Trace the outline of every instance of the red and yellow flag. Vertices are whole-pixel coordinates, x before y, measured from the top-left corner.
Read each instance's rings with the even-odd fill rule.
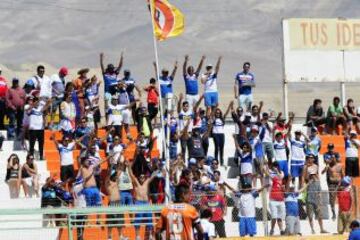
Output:
[[[153,19],[154,27],[154,34],[156,38],[160,41],[162,41],[170,37],[175,37],[183,33],[184,29],[184,16],[179,9],[169,3],[168,0],[149,0],[150,3],[151,15]]]

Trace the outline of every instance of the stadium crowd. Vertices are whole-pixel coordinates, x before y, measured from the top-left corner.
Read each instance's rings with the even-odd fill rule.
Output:
[[[123,54],[117,66],[104,63],[104,54],[100,54],[102,80],[95,75],[89,76],[89,69],[79,69],[77,79],[67,80],[68,70],[65,66],[48,78],[44,66],[38,66],[36,74],[20,86],[19,79],[14,78],[10,85],[4,77],[0,76],[0,129],[5,129],[4,116],[8,117],[7,139],[17,139],[28,152],[26,163],[21,165],[17,154],[9,156],[6,179],[12,198],[18,198],[21,187],[26,197],[30,196],[29,189],[33,188],[36,196],[41,197],[42,207],[67,205],[77,207],[103,206],[103,196],[107,196],[110,206],[157,204],[174,201],[186,202],[197,208],[183,208],[182,217],[186,218],[186,235],[193,237],[192,227],[196,227],[199,239],[205,235],[212,239],[217,236],[226,237],[225,218],[229,202],[233,202],[239,220],[239,236],[253,236],[257,235],[256,222],[258,218],[255,200],[265,189],[268,193],[271,222],[270,235],[274,234],[276,224],[281,235],[301,235],[300,220],[304,206],[312,232],[315,233],[314,218],[318,221],[321,233],[328,233],[322,221],[328,217],[324,207],[325,198],[329,199],[333,220],[338,220],[338,233],[349,232],[354,197],[351,179],[359,176],[358,150],[360,143],[357,138],[360,128],[360,109],[355,109],[353,100],[349,99],[344,107],[336,96],[325,114],[319,98],[308,109],[305,125],[310,129],[308,133],[293,128],[294,114],[290,114],[288,120],[280,113],[276,116],[263,111],[264,103],[254,104],[253,99],[255,76],[251,71],[249,62],[243,63],[243,69],[235,76],[234,97],[226,109],[219,109],[219,91],[216,80],[221,72],[221,56],[215,66],[208,64],[203,68],[206,58],[202,57],[197,67],[191,66],[189,56],[185,56],[181,72],[185,87],[185,93],[174,92],[173,82],[178,71],[178,62],[171,71],[163,69],[158,74],[155,63],[155,75],[146,86],[140,86],[127,69],[120,73],[123,66]],[[46,160],[44,156],[44,129],[62,131],[62,140],[56,139],[55,132],[51,138],[60,153],[60,180],[50,176],[44,185],[40,187],[36,160]],[[228,168],[229,163],[224,158],[225,136],[225,124],[229,123],[228,115],[235,126],[234,141],[235,157],[230,159],[238,168],[239,183],[237,187],[231,186],[222,175]],[[324,156],[325,168],[319,169],[319,153],[322,146],[318,132],[335,134],[339,124],[343,129],[346,164],[344,168],[340,162],[340,155],[334,151],[334,145],[330,143]],[[161,130],[162,122],[164,126],[168,152],[152,157],[152,152],[157,143],[156,129]],[[167,234],[174,236],[179,233],[169,228],[168,212],[163,212],[155,229],[148,229],[158,234],[167,229]],[[169,179],[171,192],[166,194],[166,156],[170,159]],[[320,174],[325,174],[330,196],[322,194]],[[136,148],[133,158],[124,158],[124,149],[135,143]],[[103,127],[108,131],[103,140],[97,136],[97,130]],[[81,150],[79,158],[75,160],[72,152],[77,149]],[[105,162],[109,163],[107,171],[102,173],[101,166]],[[132,124],[137,128],[137,137],[131,135]],[[102,159],[99,153],[100,149],[105,149],[106,158]],[[209,152],[209,141],[213,141],[214,152]],[[148,224],[145,214],[144,218],[135,223]],[[108,216],[110,223],[118,223],[122,221],[111,220],[112,216]],[[77,160],[80,167],[76,172],[74,166]],[[104,84],[104,93],[100,93],[100,84]],[[38,141],[38,156],[34,147]],[[338,203],[338,214],[335,209],[336,198]],[[146,104],[142,99],[146,94]],[[0,144],[5,139],[1,135]],[[60,120],[55,122],[58,113]],[[161,119],[159,108],[163,113]]]

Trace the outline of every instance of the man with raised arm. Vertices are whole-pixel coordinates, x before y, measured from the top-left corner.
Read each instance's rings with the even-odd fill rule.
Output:
[[[172,73],[169,76],[169,72],[166,68],[162,69],[161,74],[159,77],[160,89],[161,101],[162,107],[162,111],[165,113],[166,110],[172,110],[166,108],[170,107],[168,103],[172,101],[173,95],[173,89],[172,85],[178,67],[178,63],[176,60],[174,66]],[[155,75],[158,76],[156,63],[154,61]]]
[[[204,57],[203,55],[196,70],[196,72],[193,66],[187,66],[189,59],[189,57],[190,56],[186,55],[183,67],[183,75],[185,83],[186,96],[186,100],[192,108],[194,106],[199,99],[198,79],[203,63],[205,59],[205,55]]]
[[[204,86],[204,91],[205,105],[207,109],[208,112],[215,109],[215,108],[218,104],[218,97],[217,80],[217,76],[219,71],[222,58],[221,55],[218,59],[215,69],[215,71],[213,71],[213,66],[209,63],[206,67],[206,72],[202,75],[201,80],[201,82]]]

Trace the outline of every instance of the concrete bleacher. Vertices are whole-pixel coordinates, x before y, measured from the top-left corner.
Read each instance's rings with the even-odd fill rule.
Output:
[[[0,200],[1,208],[16,208],[20,207],[29,208],[40,208],[40,198],[25,199],[22,192],[20,198],[15,200],[9,198],[8,187],[4,181],[6,169],[6,160],[11,153],[15,153],[19,156],[21,163],[24,163],[27,152],[17,148],[17,143],[13,141],[4,141],[3,150],[0,154],[0,159],[4,159],[0,163],[0,188]],[[45,179],[51,175],[55,175],[59,176],[60,166],[59,156],[54,144],[50,139],[51,133],[47,130],[45,144],[45,155],[46,161],[36,161],[41,176],[40,183],[44,183]],[[226,142],[225,147],[225,159],[233,156],[235,150],[232,135],[234,132],[234,125],[228,123],[225,127]],[[233,207],[229,207],[225,219],[226,223],[225,225],[228,236],[238,236],[238,222],[233,222],[232,213]],[[331,136],[325,135],[321,136],[323,143],[322,154],[326,149],[327,142],[333,142],[337,151],[344,153],[343,140],[342,136]],[[237,188],[237,179],[226,179],[228,169],[222,167],[220,170],[223,177],[227,182],[235,188]],[[301,220],[302,233],[305,235],[311,235],[308,220]],[[336,222],[329,220],[325,220],[326,229],[332,233],[336,232]],[[53,229],[46,232],[46,239],[56,239],[59,232]],[[35,224],[26,222],[21,224],[28,227],[41,227],[41,216],[32,216],[40,220]],[[99,229],[92,233],[95,236],[102,236],[95,239],[106,239],[106,231]],[[125,154],[127,158],[131,159],[134,149],[134,144],[130,144]],[[23,239],[12,236],[11,231],[4,235],[4,231],[0,231],[0,236],[9,239]],[[258,231],[258,235],[264,235],[264,225],[261,221],[257,222]],[[33,230],[26,230],[30,236],[35,236],[25,239],[40,239],[35,237],[38,233]],[[325,191],[327,189],[325,175],[321,175],[322,187]],[[210,142],[209,155],[213,155],[214,151],[212,139]],[[101,138],[105,136],[105,130],[100,130],[97,136]],[[306,133],[306,129],[299,124],[292,129],[301,129]],[[76,158],[79,154],[78,150],[74,152],[74,162],[77,162]],[[262,203],[260,197],[257,200],[257,207],[261,207]],[[131,134],[136,137],[136,131],[132,127]],[[320,169],[323,168],[322,156],[320,159]],[[320,232],[317,224],[315,224],[315,229],[318,234]],[[158,156],[159,152],[155,150],[152,156]],[[55,138],[60,139],[61,135],[57,133]],[[104,164],[101,169],[105,170],[107,166]],[[162,140],[159,134],[158,143]],[[105,154],[101,149],[101,157]],[[65,234],[61,239],[67,239]],[[280,234],[276,230],[274,234]],[[79,166],[75,164],[76,169]],[[1,211],[0,213],[0,222],[1,220]],[[37,230],[41,232],[46,230]],[[356,179],[357,184],[359,179]]]

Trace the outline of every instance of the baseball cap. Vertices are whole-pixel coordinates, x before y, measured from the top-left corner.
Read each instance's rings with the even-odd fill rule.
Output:
[[[206,68],[212,68],[214,66],[212,64],[208,64],[207,63]]]
[[[297,129],[296,131],[295,129],[295,134],[301,134],[301,130]]]
[[[257,125],[253,125],[251,128],[251,131],[257,131],[258,133],[259,129]]]
[[[64,67],[61,67],[59,71],[59,73],[65,76],[69,75],[68,74],[68,68]]]
[[[350,135],[357,135],[357,132],[355,130],[351,130],[350,133]]]
[[[359,228],[360,226],[360,221],[358,220],[353,220],[350,224],[350,229]]]
[[[13,78],[12,81],[14,83],[18,83],[19,81],[19,79],[17,78]],[[0,69],[0,71],[1,71],[1,70]]]
[[[269,117],[269,114],[267,112],[263,112],[262,115],[263,119],[265,117]]]

